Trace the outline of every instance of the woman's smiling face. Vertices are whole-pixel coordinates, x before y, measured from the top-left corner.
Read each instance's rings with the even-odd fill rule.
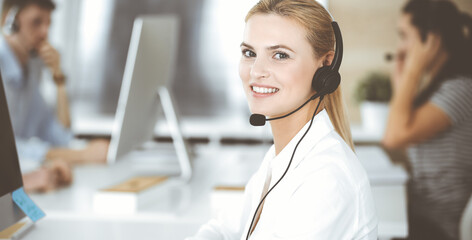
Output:
[[[273,14],[256,14],[247,20],[241,47],[242,54],[240,62],[239,71],[251,112],[273,117],[280,116],[294,110],[315,93],[310,86],[316,69],[322,66],[322,61],[316,59],[313,49],[306,37],[306,30],[299,24],[293,20]]]

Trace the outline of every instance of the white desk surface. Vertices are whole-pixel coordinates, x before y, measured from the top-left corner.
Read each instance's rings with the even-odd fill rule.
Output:
[[[181,126],[184,137],[201,138],[209,138],[210,140],[218,141],[223,138],[249,139],[253,139],[265,141],[271,141],[272,137],[269,124],[263,127],[254,127],[250,125],[247,117],[237,115],[232,116],[198,117],[189,117],[181,119]],[[113,115],[80,115],[73,120],[72,130],[75,135],[95,135],[110,136],[113,128],[114,119]],[[352,125],[351,129],[353,141],[359,143],[379,143],[382,138],[382,133],[365,131],[360,125]],[[156,136],[170,136],[166,123],[163,119],[156,124],[155,133]]]
[[[181,127],[184,138],[208,138],[212,140],[218,141],[222,138],[230,137],[228,138],[254,139],[271,141],[272,139],[269,125],[262,127],[254,127],[249,124],[249,120],[241,116],[215,116],[213,117],[187,117],[181,119]],[[114,115],[98,115],[88,116],[84,115],[74,119],[72,126],[72,132],[76,135],[101,135],[110,136],[112,131],[114,122]],[[154,131],[156,136],[170,136],[170,134],[165,119],[158,120]]]
[[[110,215],[94,213],[92,204],[93,196],[97,190],[123,181],[139,174],[131,160],[121,161],[111,166],[92,165],[75,167],[73,184],[69,187],[45,194],[31,194],[32,199],[45,211],[47,216],[38,222],[22,239],[72,239],[182,239],[195,233],[201,225],[211,218],[212,211],[211,198],[212,188],[216,185],[244,185],[258,167],[269,145],[244,146],[236,145],[227,146],[203,145],[195,147],[197,156],[194,162],[194,176],[188,184],[174,177],[157,187],[161,188],[160,196],[150,203],[139,206],[136,213],[125,215]],[[379,218],[379,238],[386,239],[393,237],[405,237],[407,232],[406,203],[404,181],[399,178],[394,181],[372,181],[372,187]],[[361,161],[366,167],[369,177],[378,169],[386,172],[390,166],[385,154],[379,148],[371,147],[359,147],[357,152]]]

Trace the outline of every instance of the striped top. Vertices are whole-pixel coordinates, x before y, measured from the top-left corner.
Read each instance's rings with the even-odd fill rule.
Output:
[[[450,118],[452,125],[448,130],[435,136],[434,138],[411,147],[408,150],[412,168],[410,187],[413,201],[411,202],[412,210],[432,220],[445,234],[454,239],[458,239],[460,219],[463,211],[472,193],[472,79],[462,77],[445,81],[437,91],[432,95],[430,102],[439,107]]]

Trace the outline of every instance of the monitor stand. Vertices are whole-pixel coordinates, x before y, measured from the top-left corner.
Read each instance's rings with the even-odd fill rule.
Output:
[[[22,211],[14,202],[12,198],[12,193],[8,193],[3,196],[0,197],[0,228],[0,232],[7,228],[7,227],[12,225],[16,223],[20,220],[25,217],[25,215]]]
[[[183,137],[180,125],[179,117],[176,110],[172,97],[167,87],[162,87],[157,90],[157,96],[162,107],[167,124],[172,140],[172,144],[160,143],[159,144],[146,148],[141,151],[136,149],[128,154],[133,159],[139,159],[133,163],[135,170],[141,173],[161,173],[164,175],[179,175],[179,177],[186,181],[190,180],[192,174],[191,159],[191,155],[186,141]],[[180,171],[178,173],[175,161],[176,156],[178,160],[178,167]],[[158,105],[155,107],[159,108],[161,106]],[[159,159],[155,159],[157,155]],[[156,165],[156,160],[159,162]],[[156,111],[159,112],[160,108]]]
[[[186,180],[188,180],[191,178],[192,172],[189,149],[185,139],[184,139],[181,131],[179,118],[176,111],[174,106],[172,97],[167,87],[162,87],[157,90],[164,113],[171,135],[179,163],[181,171],[181,177]]]

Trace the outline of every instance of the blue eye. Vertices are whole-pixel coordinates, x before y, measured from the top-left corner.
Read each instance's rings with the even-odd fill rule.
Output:
[[[285,59],[289,58],[289,55],[285,53],[281,52],[277,52],[274,56],[274,58],[278,60]]]
[[[242,50],[242,52],[243,56],[247,58],[256,57],[256,55],[253,51],[246,49]]]

